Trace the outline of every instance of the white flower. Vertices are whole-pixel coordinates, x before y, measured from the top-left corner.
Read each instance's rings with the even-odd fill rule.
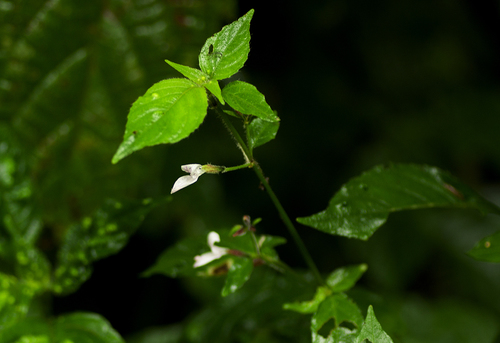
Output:
[[[187,165],[181,165],[181,169],[190,175],[183,176],[177,179],[172,188],[171,194],[196,182],[201,175],[205,173],[204,168],[199,164],[189,164]]]
[[[223,248],[215,245],[216,242],[220,242],[220,235],[216,232],[213,231],[208,234],[208,244],[211,250],[212,251],[194,257],[195,262],[193,266],[195,268],[205,265],[221,257],[226,254],[227,254],[228,250],[227,248]]]

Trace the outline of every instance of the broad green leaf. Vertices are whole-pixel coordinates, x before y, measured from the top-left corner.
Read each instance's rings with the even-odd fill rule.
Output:
[[[105,343],[123,343],[125,342],[121,336],[115,331],[107,320],[98,314],[83,312],[78,312],[61,316],[59,316],[56,320],[54,324],[55,337],[54,342],[82,342]]]
[[[192,81],[198,84],[198,85],[206,87],[224,106],[225,103],[222,97],[220,86],[216,80],[212,80],[207,74],[200,70],[172,62],[168,60],[165,60],[168,64]]]
[[[354,286],[355,284],[364,273],[367,269],[367,264],[361,264],[341,268],[337,269],[329,275],[326,281],[327,284],[333,292],[342,292],[346,291]]]
[[[314,296],[312,300],[303,302],[285,303],[283,306],[284,309],[290,310],[305,314],[312,313],[316,312],[320,303],[328,296],[333,292],[329,288],[320,286],[318,287]]]
[[[57,267],[54,279],[54,293],[69,293],[74,291],[85,281],[89,278],[92,272],[92,262],[116,253],[125,246],[129,238],[135,231],[141,223],[145,216],[156,204],[149,199],[141,201],[134,201],[120,202],[113,200],[108,200],[104,206],[91,217],[84,218],[80,224],[72,225],[66,234],[58,255]]]
[[[250,34],[249,29],[254,10],[252,9],[236,21],[222,28],[222,30],[211,37],[207,39],[199,55],[199,64],[202,71],[209,75],[211,79],[220,80],[228,78],[236,73],[241,68],[242,68],[248,57],[249,50]]]
[[[247,127],[247,133],[248,145],[251,150],[268,142],[276,137],[277,132],[279,128],[279,122],[271,122],[263,120],[259,118],[255,118]]]
[[[492,235],[491,235],[480,240],[474,247],[474,248],[467,252],[467,254],[475,259],[480,261],[493,262],[500,263],[500,231],[498,231]]]
[[[313,331],[312,334],[312,343],[336,343],[340,342],[345,343],[354,343],[356,339],[357,334],[357,330],[351,330],[347,328],[343,327],[338,327],[332,331],[328,337],[323,337],[319,334]]]
[[[500,214],[500,209],[482,197],[450,174],[434,167],[400,164],[395,164],[388,167],[378,166],[345,184],[332,198],[326,210],[311,216],[298,218],[298,222],[330,234],[367,240],[386,220],[389,214],[396,211],[440,207],[469,208],[478,210],[484,213],[491,213]]]
[[[82,342],[103,343],[125,343],[121,337],[112,327],[108,321],[98,314],[86,312],[77,312],[48,319],[32,318],[19,322],[5,330],[0,332],[0,342],[25,343],[26,342],[41,343],[52,343],[71,342],[78,343]]]
[[[335,323],[335,328],[339,327],[341,323],[346,322],[353,324],[358,328],[360,328],[363,322],[363,318],[357,305],[343,293],[337,293],[339,294],[334,294],[327,297],[320,303],[316,312],[311,319],[311,330],[317,334],[323,325],[331,319],[334,319]]]
[[[234,292],[243,286],[244,283],[249,279],[251,274],[253,270],[253,263],[252,259],[243,257],[234,256],[232,259],[232,263],[229,268],[227,275],[226,281],[221,293],[224,297]]]
[[[367,339],[373,343],[393,343],[392,339],[383,330],[380,324],[377,320],[374,313],[372,306],[370,304],[367,314],[365,322],[364,322],[359,335],[356,340],[356,343],[362,343]]]
[[[167,79],[154,84],[144,95],[135,101],[130,110],[123,141],[114,156],[112,162],[115,163],[135,151],[145,147],[165,143],[175,143],[187,137],[199,127],[206,115],[207,103],[207,96],[204,88],[187,79]]]
[[[263,94],[258,91],[256,87],[248,83],[241,81],[233,81],[224,87],[222,91],[222,96],[233,109],[243,114],[249,115],[253,115],[265,121],[272,122],[277,122],[280,120],[275,113],[267,103]]]
[[[322,342],[321,338],[318,332],[325,323],[332,319],[336,322],[332,331],[328,336],[332,335],[335,330],[338,329],[343,322],[348,322],[355,325],[359,329],[364,321],[360,310],[356,304],[343,293],[337,293],[339,294],[334,294],[327,297],[319,304],[318,309],[311,319],[311,329],[313,341]],[[334,342],[331,340],[327,340],[323,342]]]

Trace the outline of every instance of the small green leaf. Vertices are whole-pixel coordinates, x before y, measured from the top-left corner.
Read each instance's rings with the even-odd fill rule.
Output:
[[[327,297],[319,304],[318,308],[311,321],[311,330],[316,333],[320,330],[322,326],[332,318],[335,320],[335,328],[339,327],[341,323],[345,321],[353,324],[359,328],[363,322],[363,318],[357,305],[343,293],[337,293],[339,294],[334,294]]]
[[[142,276],[148,277],[154,274],[163,274],[173,278],[181,276],[193,276],[197,274],[197,269],[193,268],[194,261],[194,256],[202,254],[209,251],[210,249],[207,243],[207,236],[198,236],[200,237],[186,238],[178,242],[172,247],[165,249],[158,258],[155,264],[142,273]]]
[[[138,201],[119,202],[114,200],[108,200],[104,206],[91,217],[84,218],[80,224],[76,224],[68,229],[58,255],[58,266],[55,272],[54,283],[54,293],[69,293],[74,291],[85,281],[89,278],[92,272],[92,262],[116,253],[125,246],[129,238],[139,226],[145,216],[156,204],[149,199]]]
[[[333,330],[327,338],[322,337],[321,335],[313,331],[312,334],[312,343],[339,343],[337,342],[346,343],[354,343],[356,339],[357,334],[357,330],[351,330],[347,328],[343,327],[338,327]]]
[[[271,122],[263,120],[259,118],[255,118],[247,127],[247,131],[248,145],[251,150],[268,142],[272,140],[276,137],[277,132],[279,128],[279,122]]]
[[[326,281],[327,284],[333,292],[342,292],[346,291],[354,286],[355,284],[364,273],[367,269],[367,264],[361,264],[357,265],[339,268],[337,269],[329,275]]]
[[[234,292],[243,286],[244,283],[249,279],[253,269],[253,263],[251,259],[242,257],[235,256],[232,258],[233,262],[229,268],[225,284],[222,291],[222,296],[226,296]]]
[[[60,316],[57,318],[54,324],[55,338],[54,342],[78,342],[111,343],[124,343],[123,338],[115,331],[107,320],[98,314],[81,312]]]
[[[167,79],[154,84],[144,95],[134,102],[130,110],[123,141],[113,157],[112,162],[116,163],[133,152],[149,146],[165,143],[175,143],[187,137],[199,127],[206,115],[207,103],[206,90],[188,79]]]
[[[498,231],[492,235],[491,235],[480,240],[467,254],[473,258],[480,261],[493,262],[500,263],[500,231]]]
[[[37,290],[38,286],[24,280],[20,280],[13,276],[0,273],[0,333],[6,328],[12,325],[21,319],[27,314],[31,301]]]
[[[320,303],[328,296],[332,293],[330,289],[326,287],[322,287],[318,287],[314,296],[312,300],[303,302],[285,303],[283,306],[284,309],[295,311],[300,313],[307,314],[316,312]]]
[[[275,113],[267,103],[263,94],[258,91],[256,87],[248,83],[241,81],[233,81],[224,87],[222,91],[222,96],[231,107],[242,114],[253,115],[265,121],[276,122],[280,120]]]
[[[378,166],[356,178],[352,179],[340,189],[331,200],[326,210],[311,216],[296,219],[302,224],[310,226],[326,233],[365,240],[369,238],[379,227],[385,223],[389,214],[396,211],[426,208],[443,207],[468,208],[477,209],[483,213],[493,213],[500,214],[500,209],[496,206],[483,198],[467,186],[451,175],[435,167],[400,164],[395,164],[388,167]]]
[[[201,50],[199,57],[199,62],[200,68],[214,80],[220,80],[228,78],[236,73],[241,68],[242,68],[248,57],[249,50],[250,34],[249,29],[254,10],[252,9],[236,21],[222,28],[222,30],[211,37],[207,40]]]
[[[372,306],[370,304],[368,311],[365,322],[364,322],[359,335],[356,340],[356,343],[362,343],[367,339],[373,343],[393,343],[392,339],[383,330],[380,324],[377,320],[374,313]]]
[[[201,70],[193,68],[172,62],[168,60],[165,60],[168,64],[178,71],[183,75],[199,85],[205,87],[224,105],[225,103],[222,97],[221,90],[219,84],[216,80],[211,80],[209,76]]]

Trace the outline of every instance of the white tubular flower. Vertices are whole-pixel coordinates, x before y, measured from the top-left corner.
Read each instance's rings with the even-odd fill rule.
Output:
[[[181,165],[181,169],[190,175],[183,176],[177,179],[172,188],[171,193],[172,194],[196,182],[201,175],[205,173],[204,168],[199,164],[190,164],[186,165]]]
[[[216,232],[213,231],[208,234],[208,244],[211,250],[212,251],[194,257],[195,262],[193,266],[195,268],[200,267],[209,263],[221,257],[226,254],[227,254],[228,250],[227,248],[223,248],[215,245],[216,242],[220,242],[220,235]]]

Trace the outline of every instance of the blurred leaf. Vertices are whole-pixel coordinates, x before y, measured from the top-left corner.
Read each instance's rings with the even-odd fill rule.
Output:
[[[224,100],[222,97],[221,90],[217,81],[215,80],[211,80],[209,76],[205,73],[200,70],[179,64],[172,62],[168,60],[165,60],[168,64],[192,81],[198,84],[198,85],[206,87],[222,104],[225,104]]]
[[[329,288],[320,286],[317,289],[313,299],[309,301],[289,303],[285,303],[283,306],[284,309],[290,310],[305,314],[312,313],[316,312],[320,303],[328,296],[333,292]]]
[[[136,100],[130,109],[124,138],[113,158],[113,164],[117,162],[133,152],[142,148],[163,143],[175,143],[187,137],[199,127],[206,115],[207,101],[205,89],[186,79],[168,79],[159,82],[149,88],[145,95]]]
[[[81,312],[60,316],[58,317],[54,323],[55,338],[54,341],[57,342],[67,341],[80,342],[124,343],[124,341],[118,333],[113,329],[108,321],[98,314]]]
[[[249,281],[237,292],[226,297],[214,299],[197,314],[188,320],[184,336],[181,342],[260,342],[287,343],[291,342],[304,343],[310,342],[309,319],[302,315],[291,311],[283,311],[282,304],[297,298],[304,293],[309,293],[313,291],[313,285],[306,283],[302,275],[298,278],[290,273],[282,274],[277,273],[269,268],[255,268]],[[200,278],[192,281],[193,292],[201,292],[206,288],[205,283],[200,284]],[[209,279],[203,281],[212,283],[217,280]]]
[[[197,274],[197,270],[193,266],[194,262],[194,256],[200,255],[208,251],[209,249],[206,236],[198,236],[200,237],[186,238],[178,241],[175,245],[164,250],[158,258],[155,264],[142,273],[142,276],[148,277],[154,274],[163,274],[172,278],[186,276],[193,276]]]
[[[249,27],[254,11],[253,9],[233,23],[223,27],[221,31],[207,39],[199,55],[199,63],[201,70],[208,74],[213,80],[220,80],[228,78],[236,73],[241,68],[242,68],[248,57],[249,49],[250,36]]]
[[[0,338],[2,332],[7,328],[11,326],[23,318],[27,313],[32,299],[39,286],[28,281],[19,279],[13,276],[0,273]]]
[[[335,343],[339,342],[346,343],[354,343],[357,335],[357,330],[351,330],[347,328],[343,327],[338,327],[332,331],[330,335],[326,338],[322,337],[319,333],[312,332],[312,343]]]
[[[125,246],[129,238],[139,226],[147,213],[157,204],[149,199],[145,199],[141,201],[132,201],[120,202],[113,200],[108,200],[104,206],[91,217],[84,218],[80,224],[76,224],[69,228],[58,255],[58,265],[55,272],[54,289],[55,293],[69,293],[74,291],[85,281],[89,278],[92,272],[92,262],[116,253]]]
[[[364,321],[360,310],[356,304],[343,293],[338,294],[334,294],[327,297],[320,303],[318,308],[311,320],[311,330],[313,334],[317,334],[324,324],[328,322],[330,319],[334,319],[335,322],[333,331],[341,326],[342,322],[348,322],[355,325],[359,329]]]
[[[297,218],[298,222],[330,234],[367,240],[387,219],[389,213],[404,210],[439,207],[472,208],[485,213],[491,213],[500,214],[500,209],[485,199],[453,176],[435,167],[399,164],[395,164],[388,167],[378,166],[356,178],[351,180],[341,188],[330,201],[328,208],[324,211],[308,217]]]
[[[326,281],[327,284],[333,292],[343,292],[348,290],[354,286],[359,279],[366,271],[368,267],[366,264],[357,265],[339,268],[337,269],[329,275]]]
[[[225,86],[222,90],[222,96],[233,109],[243,114],[249,115],[253,115],[265,121],[272,122],[278,122],[279,119],[267,103],[263,94],[258,91],[256,87],[248,83],[241,81],[233,81]],[[266,136],[268,139],[270,134]]]
[[[277,132],[279,128],[279,122],[271,122],[263,120],[259,118],[255,118],[247,127],[247,131],[248,145],[251,150],[268,142],[276,137]]]
[[[356,340],[356,343],[362,343],[367,339],[373,343],[393,343],[392,339],[383,330],[380,324],[377,320],[374,313],[372,306],[370,304],[367,314],[365,322],[364,322],[359,335]]]
[[[60,316],[54,319],[37,319],[31,318],[20,322],[6,330],[0,332],[0,341],[5,343],[24,342],[45,342],[49,343],[70,342],[81,343],[79,342],[112,343],[123,343],[124,341],[118,333],[113,329],[108,321],[98,314],[85,312],[78,312]]]
[[[229,268],[227,275],[226,281],[222,290],[222,296],[224,297],[234,292],[243,286],[244,283],[249,279],[253,269],[253,263],[252,259],[243,257],[234,256],[232,259],[232,263]]]
[[[474,246],[475,247],[466,253],[475,259],[480,261],[493,262],[500,263],[500,231],[497,231],[496,233],[490,236],[483,238]]]

